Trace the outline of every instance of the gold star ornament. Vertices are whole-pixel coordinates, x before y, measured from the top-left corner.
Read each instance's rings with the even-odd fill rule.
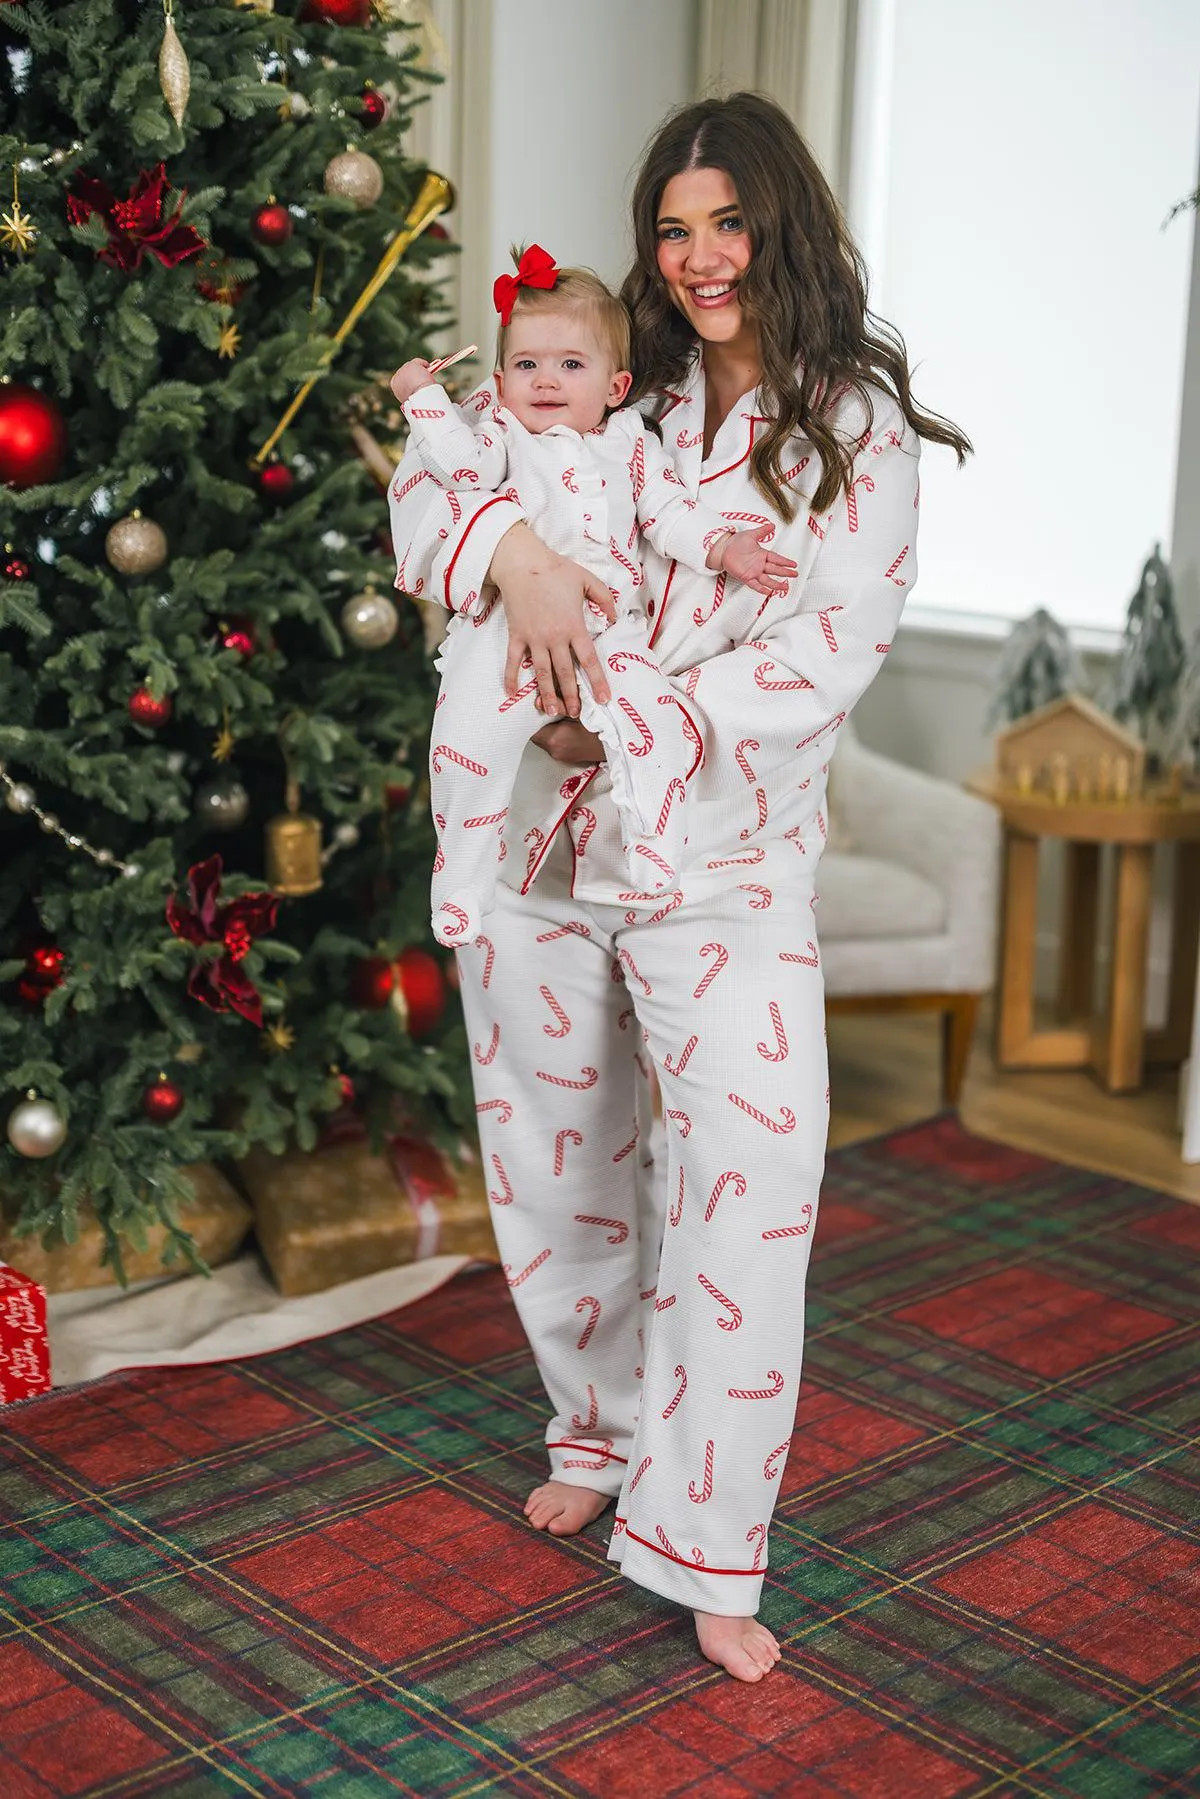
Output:
[[[218,351],[220,359],[234,359],[237,355],[241,345],[241,334],[236,325],[230,324],[223,329],[219,340]]]
[[[22,212],[19,201],[18,178],[18,166],[13,164],[13,201],[9,210],[0,215],[0,246],[16,254],[22,255],[31,253],[38,233],[30,215]]]
[[[295,1045],[295,1032],[286,1022],[280,1021],[266,1028],[265,1039],[268,1052],[274,1054],[287,1054]]]

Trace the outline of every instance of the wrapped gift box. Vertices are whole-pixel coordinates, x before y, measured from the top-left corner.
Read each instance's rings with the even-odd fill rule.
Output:
[[[37,1236],[16,1236],[0,1225],[0,1263],[6,1263],[36,1281],[49,1294],[117,1284],[117,1274],[110,1264],[100,1265],[105,1238],[94,1216],[86,1205],[81,1209],[79,1234],[74,1241],[44,1248]],[[195,1198],[179,1211],[180,1223],[193,1236],[198,1253],[211,1269],[232,1259],[252,1226],[251,1211],[232,1185],[212,1164],[195,1164],[181,1170],[193,1183]],[[127,1282],[193,1273],[193,1268],[180,1256],[165,1268],[161,1259],[168,1237],[164,1226],[149,1228],[145,1250],[137,1251],[130,1243],[123,1246],[122,1261]]]
[[[48,1390],[51,1384],[46,1319],[46,1295],[37,1283],[11,1267],[0,1265],[0,1405],[29,1398]]]
[[[257,1149],[238,1166],[253,1208],[258,1241],[281,1293],[290,1296],[312,1293],[393,1266],[440,1254],[458,1254],[480,1261],[498,1262],[484,1177],[475,1152],[464,1143],[452,1158],[418,1136],[391,1137],[385,1154],[373,1154],[364,1141],[339,1142],[307,1153],[291,1150],[278,1157]]]

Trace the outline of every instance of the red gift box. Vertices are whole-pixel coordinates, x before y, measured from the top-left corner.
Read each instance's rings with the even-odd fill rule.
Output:
[[[7,1265],[0,1264],[0,1405],[29,1398],[48,1390],[51,1385],[45,1292],[35,1282]]]

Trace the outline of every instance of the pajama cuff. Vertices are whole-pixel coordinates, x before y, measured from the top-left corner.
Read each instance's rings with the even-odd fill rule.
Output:
[[[603,1443],[589,1442],[582,1438],[569,1440],[552,1439],[546,1444],[550,1466],[550,1479],[567,1486],[576,1485],[616,1498],[621,1491],[627,1472],[627,1457],[616,1453],[607,1440]]]
[[[465,513],[473,509],[454,546],[444,546],[433,567],[433,594],[450,612],[470,614],[478,609],[480,594],[486,582],[492,558],[501,539],[514,524],[526,522],[522,509],[502,495],[475,500],[471,496],[455,495]]]
[[[723,1616],[752,1617],[758,1613],[765,1570],[709,1570],[683,1560],[681,1556],[632,1534],[619,1508],[606,1558],[619,1566],[622,1574],[647,1590],[687,1608]]]

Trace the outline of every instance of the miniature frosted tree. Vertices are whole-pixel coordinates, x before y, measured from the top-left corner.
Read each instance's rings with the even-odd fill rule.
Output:
[[[1178,689],[1185,665],[1184,649],[1168,571],[1157,544],[1143,568],[1139,584],[1129,604],[1121,647],[1111,677],[1107,698],[1109,710],[1121,721],[1133,719],[1142,738],[1148,743],[1157,726],[1160,735],[1175,715]]]
[[[1165,746],[1167,760],[1172,764],[1180,763],[1187,772],[1194,773],[1200,768],[1200,630],[1193,638],[1186,654],[1184,669],[1176,693],[1175,705]]]
[[[997,689],[988,711],[987,725],[1008,724],[1071,692],[1082,692],[1084,685],[1082,666],[1064,628],[1044,609],[1040,609],[1013,627],[1001,657]]]

